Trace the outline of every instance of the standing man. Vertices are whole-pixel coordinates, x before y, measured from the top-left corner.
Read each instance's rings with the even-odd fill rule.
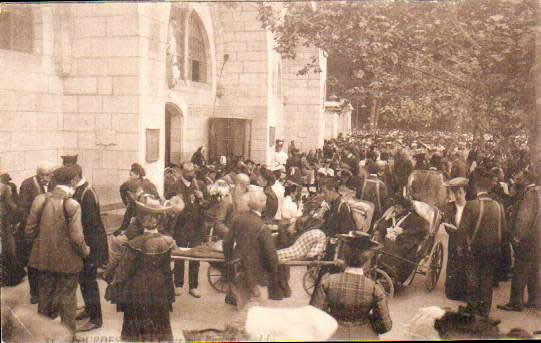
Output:
[[[261,216],[262,211],[266,206],[266,194],[260,190],[255,190],[244,194],[243,197],[247,203],[250,210],[240,214],[234,218],[231,229],[224,239],[223,247],[226,263],[238,259],[244,276],[233,281],[234,285],[232,291],[234,299],[230,293],[226,298],[226,303],[235,303],[240,311],[245,309],[245,305],[254,297],[262,301],[259,286],[269,286],[269,298],[279,300],[277,272],[278,274],[278,257],[271,233],[265,226]]]
[[[537,310],[541,309],[541,281],[539,278],[540,270],[539,260],[540,226],[541,221],[540,217],[541,213],[541,187],[535,184],[537,180],[532,171],[523,171],[519,179],[528,182],[524,195],[518,205],[518,210],[514,218],[514,229],[511,234],[515,253],[515,264],[511,288],[510,300],[508,304],[496,306],[500,309],[507,311],[514,311],[521,312],[523,308],[524,294],[524,290],[527,286],[528,292],[528,300],[526,307]]]
[[[479,167],[473,172],[475,188],[477,192],[476,199],[467,202],[464,209],[458,232],[463,238],[467,257],[465,265],[468,275],[468,288],[466,298],[469,311],[487,318],[491,310],[492,303],[493,283],[495,268],[500,258],[502,236],[506,230],[506,220],[503,206],[488,196],[488,192],[492,185],[490,173],[483,167]]]
[[[79,320],[90,318],[88,322],[78,326],[77,331],[88,331],[102,327],[102,315],[99,290],[97,280],[97,268],[108,263],[108,250],[107,237],[101,217],[99,200],[95,191],[83,177],[82,172],[82,168],[76,164],[73,167],[77,173],[75,191],[73,198],[80,204],[81,210],[81,216],[84,238],[90,248],[91,253],[83,262],[83,269],[79,276],[79,281],[85,306],[84,310],[77,315],[76,319]]]
[[[173,237],[176,241],[178,247],[191,248],[200,245],[205,234],[204,229],[205,227],[203,210],[206,205],[205,200],[208,196],[208,192],[203,182],[200,181],[195,178],[195,165],[189,161],[182,164],[182,175],[171,192],[165,195],[167,199],[175,195],[180,196],[185,204],[185,209],[177,219],[173,232]],[[197,298],[201,297],[198,287],[199,261],[189,261],[189,294]],[[179,296],[184,283],[184,267],[185,261],[175,261],[174,271],[175,295]]]
[[[271,162],[271,166],[274,167],[279,167],[283,166],[284,171],[286,166],[288,158],[289,158],[288,153],[282,151],[283,145],[284,145],[284,141],[280,139],[279,138],[276,142],[275,153]]]
[[[57,184],[52,192],[38,195],[32,205],[25,229],[27,235],[35,239],[28,266],[39,270],[39,294],[38,313],[54,318],[59,314],[63,323],[74,333],[76,329],[76,291],[80,272],[83,268],[83,259],[89,255],[90,249],[85,241],[81,221],[81,207],[72,197],[73,189],[77,182],[77,171],[72,167],[61,167],[55,171],[54,176]]]
[[[54,168],[54,164],[47,162],[42,162],[37,166],[36,175],[26,179],[21,183],[19,194],[19,203],[23,217],[17,239],[18,243],[18,251],[20,251],[21,264],[28,267],[28,280],[30,288],[31,304],[37,304],[39,299],[38,288],[38,282],[39,280],[38,271],[28,265],[28,261],[32,249],[33,239],[25,237],[24,230],[34,199],[39,195],[47,192],[48,185],[51,179]]]

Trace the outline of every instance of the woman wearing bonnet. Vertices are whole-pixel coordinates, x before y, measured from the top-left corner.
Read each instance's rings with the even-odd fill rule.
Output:
[[[164,230],[163,222],[168,215],[178,215],[184,208],[184,202],[178,197],[174,197],[162,204],[160,200],[140,194],[135,201],[136,213],[136,219],[133,225],[141,231],[124,244],[125,250],[112,273],[112,281],[106,290],[106,299],[117,305],[117,310],[124,313],[121,337],[123,341],[169,341],[173,339],[169,313],[175,298],[171,266],[171,251],[176,248],[175,240],[159,232]]]

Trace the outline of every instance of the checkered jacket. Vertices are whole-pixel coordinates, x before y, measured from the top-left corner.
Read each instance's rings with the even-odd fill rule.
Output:
[[[325,274],[316,288],[315,293],[310,304],[328,313],[332,316],[340,323],[352,322],[361,325],[371,322],[373,329],[378,333],[384,333],[389,331],[392,326],[392,322],[388,309],[384,291],[381,286],[377,284],[372,280],[361,274],[351,273],[347,272],[336,274]]]
[[[325,233],[318,229],[312,229],[301,234],[297,239],[292,246],[277,251],[279,262],[282,262],[296,260],[302,260],[308,258],[314,258],[322,256],[326,250],[327,240]]]

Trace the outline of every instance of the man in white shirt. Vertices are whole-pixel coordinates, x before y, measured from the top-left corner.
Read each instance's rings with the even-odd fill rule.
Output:
[[[286,152],[282,151],[283,145],[284,145],[284,141],[280,139],[276,141],[276,148],[275,153],[271,162],[271,166],[275,167],[282,166],[283,166],[285,172],[285,167],[289,156]]]

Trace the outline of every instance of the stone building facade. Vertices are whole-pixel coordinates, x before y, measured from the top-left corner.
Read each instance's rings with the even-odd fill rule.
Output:
[[[295,60],[284,60],[274,51],[272,34],[262,29],[254,3],[221,4],[215,3],[164,2],[160,3],[96,3],[1,5],[0,20],[0,120],[0,168],[9,172],[16,183],[33,174],[38,162],[46,160],[59,164],[61,154],[77,153],[86,178],[92,183],[100,194],[102,205],[119,204],[118,185],[127,178],[130,164],[136,160],[145,167],[148,176],[161,189],[165,162],[177,163],[189,159],[198,146],[209,145],[210,123],[216,118],[246,119],[249,124],[243,133],[246,138],[245,156],[262,163],[268,163],[274,150],[271,133],[304,150],[319,148],[325,139],[350,129],[349,113],[325,109],[326,60],[317,49],[304,48]],[[313,57],[317,57],[323,73],[300,76],[295,73]]]

